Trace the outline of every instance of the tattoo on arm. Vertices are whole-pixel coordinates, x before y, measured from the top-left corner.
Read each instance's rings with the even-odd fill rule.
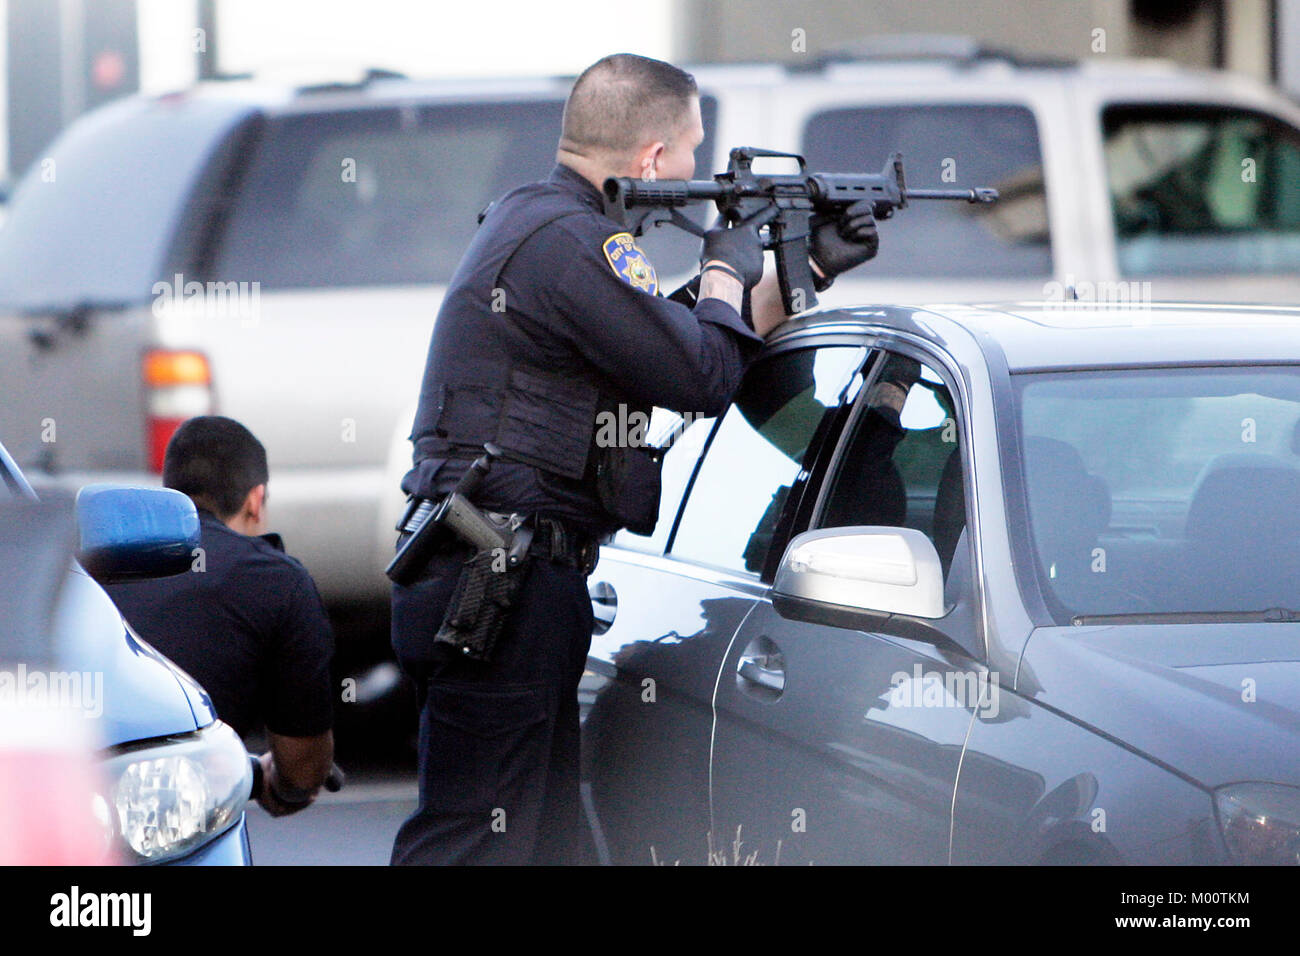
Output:
[[[739,281],[720,271],[712,270],[702,275],[699,291],[699,298],[718,298],[731,305],[740,313],[743,305],[743,286]]]

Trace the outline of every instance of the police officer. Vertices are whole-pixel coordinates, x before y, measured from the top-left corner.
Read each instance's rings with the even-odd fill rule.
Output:
[[[333,751],[330,663],[333,652],[333,631],[314,583],[303,565],[285,554],[278,535],[265,534],[268,472],[265,448],[241,423],[221,416],[199,416],[182,423],[169,442],[164,457],[163,485],[189,494],[200,517],[201,550],[189,572],[164,578],[113,584],[106,588],[126,619],[141,636],[197,680],[209,694],[218,716],[244,737],[265,726],[271,749],[260,757],[264,778],[259,803],[275,817],[295,812],[309,806],[331,770]]]
[[[586,582],[602,539],[624,525],[644,532],[657,514],[657,485],[645,459],[596,441],[597,421],[633,421],[656,405],[707,417],[722,412],[766,333],[786,319],[774,275],[765,279],[759,220],[710,230],[704,238],[701,276],[669,298],[660,295],[655,270],[623,225],[605,216],[600,186],[608,176],[689,180],[703,133],[697,88],[692,76],[664,62],[620,53],[600,60],[579,75],[566,104],[556,166],[547,180],[518,188],[492,205],[450,283],[434,328],[412,434],[415,465],[401,483],[408,495],[435,499],[449,491],[489,441],[503,451],[477,492],[474,503],[488,511],[526,515],[534,533],[526,576],[490,661],[466,659],[435,638],[471,548],[451,545],[433,556],[420,579],[393,588],[392,640],[400,665],[415,680],[419,702],[419,807],[397,832],[393,863],[576,863],[580,840],[578,683],[585,667],[594,622]],[[852,207],[840,220],[818,225],[810,241],[810,258],[823,288],[836,274],[873,256],[877,239],[869,208]]]

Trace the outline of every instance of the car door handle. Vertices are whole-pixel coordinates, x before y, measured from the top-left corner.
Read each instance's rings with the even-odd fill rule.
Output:
[[[593,633],[597,635],[603,634],[609,630],[613,623],[617,612],[617,597],[614,588],[607,582],[602,581],[589,585],[589,595],[591,600],[594,620]]]
[[[738,673],[741,678],[750,683],[779,693],[783,691],[785,680],[785,673],[783,664],[776,667],[768,666],[771,662],[767,655],[747,655],[740,658],[738,668]]]

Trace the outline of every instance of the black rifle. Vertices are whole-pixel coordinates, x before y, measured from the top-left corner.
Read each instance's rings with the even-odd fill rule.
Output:
[[[750,147],[731,149],[728,170],[709,181],[666,180],[648,181],[632,178],[609,178],[604,182],[605,214],[626,225],[637,219],[627,215],[634,208],[653,207],[668,213],[652,213],[642,221],[641,229],[665,220],[699,236],[704,232],[676,209],[699,201],[714,201],[723,220],[733,224],[775,205],[778,212],[769,224],[765,248],[775,252],[781,294],[787,314],[795,314],[818,304],[807,253],[813,215],[836,215],[859,200],[870,200],[876,220],[888,219],[911,200],[959,200],[971,203],[994,203],[999,195],[993,188],[947,189],[909,189],[905,183],[901,152],[891,154],[881,174],[807,173],[805,159],[800,155]],[[753,159],[760,157],[796,159],[800,173],[787,175],[755,175],[752,170]]]

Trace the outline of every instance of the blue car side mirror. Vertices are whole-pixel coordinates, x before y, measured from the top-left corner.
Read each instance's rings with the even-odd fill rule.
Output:
[[[194,505],[188,496],[174,490],[110,484],[93,484],[82,487],[76,499],[79,540],[77,559],[89,574],[102,584],[128,580],[168,576],[189,570],[196,550],[200,545],[200,522]]]

